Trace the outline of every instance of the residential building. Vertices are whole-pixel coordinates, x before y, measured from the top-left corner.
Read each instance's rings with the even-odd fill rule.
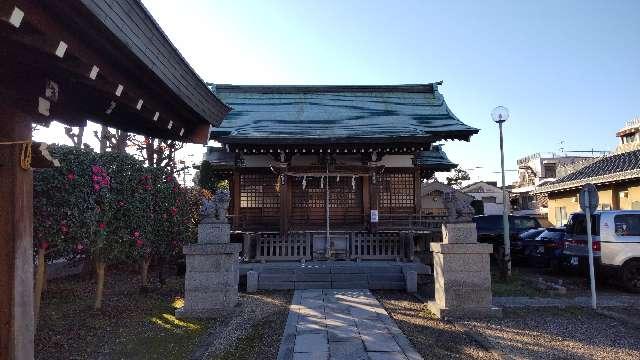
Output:
[[[640,141],[640,122],[637,118],[626,124],[616,135],[621,140],[615,153],[587,161],[584,166],[556,180],[536,189],[536,193],[545,194],[548,198],[548,220],[558,226],[565,224],[569,214],[581,211],[578,199],[578,194],[582,186],[588,183],[594,184],[598,190],[599,198],[599,209],[603,210],[622,209],[640,209]]]
[[[511,190],[510,201],[515,214],[545,215],[547,211],[547,197],[543,194],[536,194],[535,189],[553,181],[571,171],[568,166],[577,164],[593,158],[593,156],[574,156],[563,153],[536,153],[517,160],[518,172],[518,178]]]
[[[480,181],[468,185],[462,188],[461,191],[471,196],[477,200],[482,202],[484,215],[489,215],[502,214],[504,207],[504,201],[502,189],[498,187],[496,182],[488,181]]]
[[[448,212],[446,204],[447,198],[446,200],[447,194],[453,194],[457,197],[467,197],[470,203],[474,199],[471,195],[467,194],[448,185],[435,180],[431,181],[425,182],[422,185],[422,198],[421,203],[422,209],[422,213],[428,215],[441,215],[446,216]]]

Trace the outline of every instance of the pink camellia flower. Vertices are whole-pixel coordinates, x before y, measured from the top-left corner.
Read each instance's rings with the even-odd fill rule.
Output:
[[[136,239],[136,248],[137,246],[139,248],[143,246],[143,241],[140,239]]]
[[[99,191],[100,189],[100,185],[98,184],[94,184],[93,186],[95,191]]]
[[[67,233],[68,233],[69,229],[68,225],[64,223],[61,223],[60,226],[60,230],[63,235]]]
[[[76,246],[76,250],[78,251],[82,251],[84,248],[83,244],[79,243],[77,243]]]
[[[125,206],[125,202],[121,200],[119,202],[118,200],[118,205],[119,207],[123,207]]]
[[[44,241],[40,243],[40,248],[44,250],[46,250],[47,249],[49,244],[48,243],[47,241]]]
[[[133,235],[134,238],[139,238],[140,236],[140,232],[137,230],[135,230],[132,235]]]
[[[172,216],[176,216],[178,211],[177,208],[173,207],[170,209]]]
[[[71,181],[75,180],[77,176],[76,176],[75,172],[71,171],[67,174],[67,178],[70,182]]]
[[[106,224],[102,222],[100,222],[99,224],[98,222],[98,227],[100,230],[104,230],[106,228]]]

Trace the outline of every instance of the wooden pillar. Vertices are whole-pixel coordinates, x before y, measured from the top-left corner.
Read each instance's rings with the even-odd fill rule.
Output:
[[[240,228],[240,196],[241,196],[240,191],[240,174],[238,170],[233,170],[232,187],[233,211],[233,228],[236,230],[244,230]]]
[[[366,175],[362,177],[362,190],[363,212],[363,224],[365,229],[369,229],[370,219],[371,202],[370,193],[370,176]]]
[[[280,187],[280,230],[281,234],[286,234],[289,228],[290,196],[291,187],[289,183],[292,179],[288,176],[283,174],[282,177],[284,179],[284,183],[281,182]],[[281,178],[278,178],[278,181],[281,181]]]
[[[33,273],[33,264],[32,225],[33,218],[32,201],[33,187],[31,170],[26,170],[21,167],[22,144],[0,144],[0,345],[0,359],[34,359]],[[0,142],[31,141],[31,122],[24,116],[11,109],[7,105],[0,103]]]
[[[383,180],[378,176],[375,176],[375,179],[376,183],[373,182],[373,177],[370,176],[371,181],[370,184],[370,210],[378,210],[379,208],[379,200],[378,187],[379,189],[378,183]],[[371,222],[370,231],[374,232],[377,231],[377,224]]]
[[[415,168],[414,171],[414,193],[415,213],[419,215],[422,211],[422,185],[421,172],[419,168]]]

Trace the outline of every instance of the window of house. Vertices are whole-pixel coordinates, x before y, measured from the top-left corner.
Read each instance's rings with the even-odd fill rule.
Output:
[[[483,204],[484,203],[495,203],[497,202],[497,198],[495,196],[492,196],[488,197],[482,197]]]
[[[640,236],[640,214],[622,214],[614,216],[615,231],[616,235],[621,236]]]
[[[555,178],[556,176],[556,164],[544,164],[544,177],[547,178]]]
[[[567,214],[566,207],[560,207],[555,209],[555,220],[556,226],[564,226],[567,222],[568,219]]]

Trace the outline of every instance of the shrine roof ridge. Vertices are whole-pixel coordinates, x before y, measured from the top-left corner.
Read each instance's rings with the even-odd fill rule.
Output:
[[[439,83],[408,85],[380,85],[376,86],[346,85],[294,86],[290,85],[266,86],[254,86],[217,85],[212,87],[217,96],[233,109],[218,127],[211,130],[211,138],[224,143],[250,143],[263,139],[271,143],[281,141],[285,143],[325,140],[335,142],[361,140],[368,142],[381,139],[399,141],[410,139],[425,143],[446,139],[467,140],[479,130],[463,123],[450,110],[438,88]]]
[[[444,82],[440,82],[421,84],[380,85],[244,85],[222,84],[211,85],[215,92],[221,91],[231,93],[252,93],[275,94],[306,93],[324,93],[365,92],[396,92],[419,93],[433,93],[437,90],[437,86]]]

